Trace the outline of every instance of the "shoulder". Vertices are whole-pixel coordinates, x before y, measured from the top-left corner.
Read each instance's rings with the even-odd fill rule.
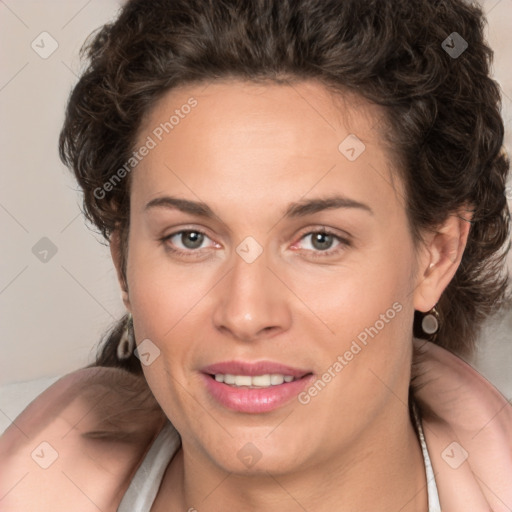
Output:
[[[504,510],[503,503],[512,503],[512,409],[511,403],[489,382],[473,368],[457,356],[440,347],[426,341],[415,341],[416,359],[413,369],[415,384],[415,396],[422,412],[425,437],[438,486],[440,500],[443,510]]]
[[[117,368],[88,367],[64,376],[42,393],[16,418],[0,439],[0,509],[16,511],[29,510],[50,511],[71,510],[115,510],[140,462],[166,421],[166,417],[152,395],[144,379]]]

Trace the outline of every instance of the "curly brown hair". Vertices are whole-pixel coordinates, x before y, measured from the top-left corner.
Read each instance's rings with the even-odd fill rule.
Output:
[[[154,0],[131,0],[123,7],[117,19],[94,32],[80,50],[88,65],[70,96],[59,144],[60,157],[74,172],[83,191],[85,215],[108,240],[113,232],[120,232],[125,262],[129,227],[130,179],[121,180],[107,191],[103,187],[131,156],[142,120],[157,100],[174,87],[222,78],[284,83],[289,80],[315,80],[340,93],[352,91],[384,109],[387,141],[394,149],[398,171],[405,184],[407,214],[415,242],[421,241],[421,233],[434,229],[450,215],[470,205],[473,213],[468,241],[459,268],[437,305],[442,320],[436,343],[460,355],[470,355],[484,318],[497,311],[508,297],[505,257],[509,247],[510,214],[504,194],[509,162],[502,148],[504,132],[499,85],[489,76],[493,53],[484,40],[485,19],[480,7],[458,0]],[[114,354],[124,325],[125,317],[107,334],[95,364],[123,367],[137,373],[141,372],[140,362],[135,357],[119,362]],[[458,56],[448,51],[455,39],[467,41],[469,47]]]

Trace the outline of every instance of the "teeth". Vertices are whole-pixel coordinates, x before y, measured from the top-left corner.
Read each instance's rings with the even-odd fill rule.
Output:
[[[271,385],[272,384],[271,380],[272,380],[270,375],[266,373],[266,375],[255,376],[251,378],[251,384],[255,386],[267,387]]]
[[[251,386],[252,384],[252,377],[250,376],[235,376],[235,380],[234,384],[237,386]]]
[[[284,381],[284,376],[282,375],[276,374],[274,375],[270,375],[270,384],[273,385],[279,385],[283,383]]]
[[[267,374],[255,376],[224,374],[215,374],[215,381],[239,387],[241,386],[254,387],[269,387],[275,385],[280,385],[285,382],[288,383],[294,380],[293,376],[278,374]]]
[[[230,374],[225,374],[224,377],[223,382],[227,384],[234,385],[235,383],[236,378],[235,376]]]

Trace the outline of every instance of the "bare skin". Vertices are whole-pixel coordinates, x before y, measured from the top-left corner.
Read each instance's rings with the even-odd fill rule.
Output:
[[[422,455],[406,409],[412,354],[410,323],[414,309],[426,311],[434,305],[457,269],[465,245],[470,224],[454,214],[416,249],[410,239],[399,182],[378,133],[380,111],[352,98],[335,102],[319,84],[294,84],[294,88],[226,82],[171,91],[149,114],[139,134],[140,142],[193,95],[198,106],[151,150],[134,172],[125,305],[133,313],[138,344],[147,337],[160,351],[160,356],[144,369],[146,381],[117,369],[97,368],[79,370],[61,379],[33,402],[0,437],[0,506],[8,510],[69,511],[115,511],[149,446],[168,417],[180,432],[184,444],[168,466],[151,512],[188,510],[207,511],[340,510],[427,511],[427,500]],[[295,400],[265,414],[247,414],[225,409],[206,393],[199,374],[201,366],[226,359],[269,360],[310,369],[319,378],[361,333],[396,303],[402,308],[321,391],[306,404]],[[335,192],[367,205],[374,214],[360,208],[329,209],[298,218],[283,218],[283,212],[291,201],[329,196]],[[208,203],[217,216],[209,220],[168,208],[145,209],[149,201],[165,194]],[[163,243],[159,239],[181,229],[199,229],[206,233],[199,257],[179,256],[163,248],[180,243],[179,235]],[[341,252],[316,258],[312,254],[321,252],[306,234],[324,227],[352,243],[332,242]],[[460,381],[450,382],[452,374],[434,366],[422,392],[441,398],[446,389],[460,389]],[[349,133],[355,133],[367,147],[352,163],[337,148]],[[264,250],[251,264],[244,261],[234,249],[247,236],[252,236]],[[41,442],[49,442],[59,456],[46,470],[35,463]],[[236,455],[248,441],[254,444],[263,456],[248,469]],[[111,249],[122,287],[119,238],[113,235]]]
[[[125,305],[133,314],[137,341],[149,339],[161,355],[143,371],[156,400],[182,436],[183,448],[169,464],[152,511],[175,510],[223,511],[229,508],[255,511],[290,510],[428,510],[422,454],[408,414],[407,401],[412,352],[411,325],[414,309],[426,311],[434,306],[458,267],[470,224],[454,215],[415,248],[408,227],[401,182],[392,167],[392,154],[381,141],[381,111],[352,96],[337,100],[317,83],[300,83],[293,86],[259,85],[230,81],[186,87],[169,92],[148,115],[139,133],[139,146],[179,107],[195,97],[198,105],[159,141],[133,172]],[[367,327],[372,326],[396,303],[401,309],[331,382],[307,404],[294,400],[270,412],[257,414],[239,413],[217,403],[205,389],[201,367],[232,359],[254,362],[268,360],[308,369],[319,378]],[[336,193],[366,206],[325,209],[299,217],[283,216],[291,202],[330,197]],[[150,201],[167,196],[206,203],[215,214],[210,218],[164,206],[148,206]],[[356,134],[366,149],[352,162],[338,147],[349,134]],[[263,251],[251,264],[239,256],[235,248],[250,235]],[[250,441],[262,455],[257,464],[248,469],[236,454]],[[312,235],[327,229],[334,235],[328,255],[312,243]],[[205,234],[199,248],[183,246],[182,231]],[[119,240],[114,236],[110,245],[122,287]]]
[[[165,417],[147,389],[143,379],[118,369],[97,367],[78,370],[65,376],[40,395],[20,414],[0,438],[0,510],[17,512],[35,510],[42,512],[74,511],[79,512],[115,511],[148,447],[163,425]]]

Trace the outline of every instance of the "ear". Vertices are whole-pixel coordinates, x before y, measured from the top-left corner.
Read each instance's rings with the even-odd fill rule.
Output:
[[[111,255],[116,271],[118,280],[121,290],[121,294],[123,302],[127,310],[131,312],[131,305],[129,299],[128,289],[126,281],[123,274],[123,251],[120,233],[117,229],[110,235],[110,249]]]
[[[419,311],[426,312],[436,305],[442,293],[457,271],[466,245],[471,225],[472,213],[465,209],[449,216],[444,223],[433,232],[427,234],[424,238],[424,243],[421,248],[417,276],[416,287],[414,293],[414,308]]]

